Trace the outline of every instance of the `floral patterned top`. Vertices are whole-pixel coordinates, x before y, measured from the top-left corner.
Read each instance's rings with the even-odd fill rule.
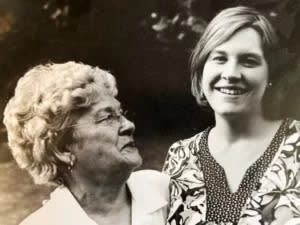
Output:
[[[208,194],[211,193],[209,187],[206,183],[204,171],[203,159],[199,159],[203,156],[203,138],[207,130],[198,134],[191,138],[174,143],[170,148],[167,156],[163,171],[171,176],[170,188],[171,192],[171,198],[170,209],[168,219],[168,225],[260,225],[300,225],[300,125],[300,121],[285,120],[286,127],[284,130],[283,124],[277,133],[278,136],[280,130],[285,132],[272,141],[277,150],[272,155],[272,150],[268,150],[272,144],[269,147],[265,152],[270,152],[272,157],[265,157],[266,161],[270,160],[267,165],[262,174],[258,175],[258,179],[253,181],[252,188],[246,197],[244,203],[241,208],[236,222],[213,222],[207,218],[210,213],[208,213]],[[276,144],[276,140],[281,142]]]

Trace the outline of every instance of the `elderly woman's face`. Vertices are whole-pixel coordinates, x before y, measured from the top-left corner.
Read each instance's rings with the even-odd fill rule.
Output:
[[[202,86],[204,94],[208,102],[216,114],[225,115],[249,114],[262,113],[262,100],[268,81],[268,67],[262,47],[262,43],[260,35],[253,28],[246,28],[239,31],[235,34],[227,41],[216,47],[210,54],[204,66],[202,80]]]
[[[89,174],[101,175],[101,172],[108,172],[118,171],[121,169],[128,171],[133,169],[141,165],[142,160],[136,147],[133,137],[133,133],[135,128],[133,123],[123,116],[119,101],[111,96],[103,96],[99,102],[95,104],[86,112],[80,117],[74,129],[75,140],[78,144],[78,148],[73,150],[76,157],[76,162],[75,166],[79,167]]]

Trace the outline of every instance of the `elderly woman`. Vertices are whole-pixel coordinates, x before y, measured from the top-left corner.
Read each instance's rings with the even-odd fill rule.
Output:
[[[131,225],[164,225],[166,220],[166,209],[168,202],[168,184],[169,180],[167,176],[153,171],[142,171],[131,173],[134,169],[141,165],[142,161],[133,138],[134,124],[124,116],[120,103],[116,98],[117,90],[114,77],[109,73],[98,68],[72,62],[61,64],[55,64],[41,65],[33,68],[20,79],[15,90],[15,95],[7,104],[4,115],[4,120],[8,133],[9,146],[18,165],[29,172],[37,184],[53,184],[58,186],[52,194],[50,199],[46,204],[23,221],[21,225],[94,225],[98,224]]]
[[[300,161],[299,157],[300,135],[300,123],[291,119],[284,118],[280,115],[278,105],[281,101],[275,97],[278,93],[282,78],[276,67],[277,38],[272,26],[266,18],[254,9],[240,6],[221,11],[210,23],[194,50],[191,63],[192,77],[192,91],[199,105],[205,105],[211,108],[215,118],[215,124],[193,137],[174,143],[169,150],[163,170],[171,176],[171,207],[168,219],[168,225],[196,225],[204,224],[215,225],[219,224],[226,225],[238,224],[243,225],[267,225],[300,224]],[[270,102],[272,94],[274,99]]]

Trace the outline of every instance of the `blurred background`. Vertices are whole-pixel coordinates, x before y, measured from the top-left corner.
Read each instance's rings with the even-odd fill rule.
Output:
[[[0,74],[1,78],[0,89],[0,119],[3,120],[3,110],[8,100],[12,96],[16,82],[26,71],[37,64],[51,62],[59,63],[71,60],[100,67],[109,71],[117,77],[119,92],[119,98],[125,108],[131,112],[130,117],[136,124],[136,137],[144,162],[143,168],[161,169],[168,148],[172,142],[195,134],[214,122],[210,113],[198,107],[190,93],[189,68],[189,58],[191,50],[213,16],[221,9],[237,5],[246,5],[255,7],[265,14],[273,23],[280,37],[283,57],[289,60],[283,61],[278,58],[278,64],[283,66],[294,61],[300,66],[300,0],[129,0],[0,0]],[[15,225],[30,213],[40,206],[51,190],[47,187],[33,186],[31,178],[23,171],[19,170],[12,159],[7,144],[5,129],[1,122],[0,129],[0,225]],[[285,103],[282,108],[286,115],[300,119],[300,101],[298,93],[300,89],[300,74],[293,70],[288,75],[288,83],[294,84],[287,94]]]

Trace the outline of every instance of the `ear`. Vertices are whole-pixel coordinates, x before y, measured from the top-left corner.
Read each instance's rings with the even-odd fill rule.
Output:
[[[53,152],[54,156],[61,161],[69,165],[72,165],[73,166],[76,160],[76,158],[74,154],[68,151],[62,152],[61,152],[57,149],[56,148]]]

